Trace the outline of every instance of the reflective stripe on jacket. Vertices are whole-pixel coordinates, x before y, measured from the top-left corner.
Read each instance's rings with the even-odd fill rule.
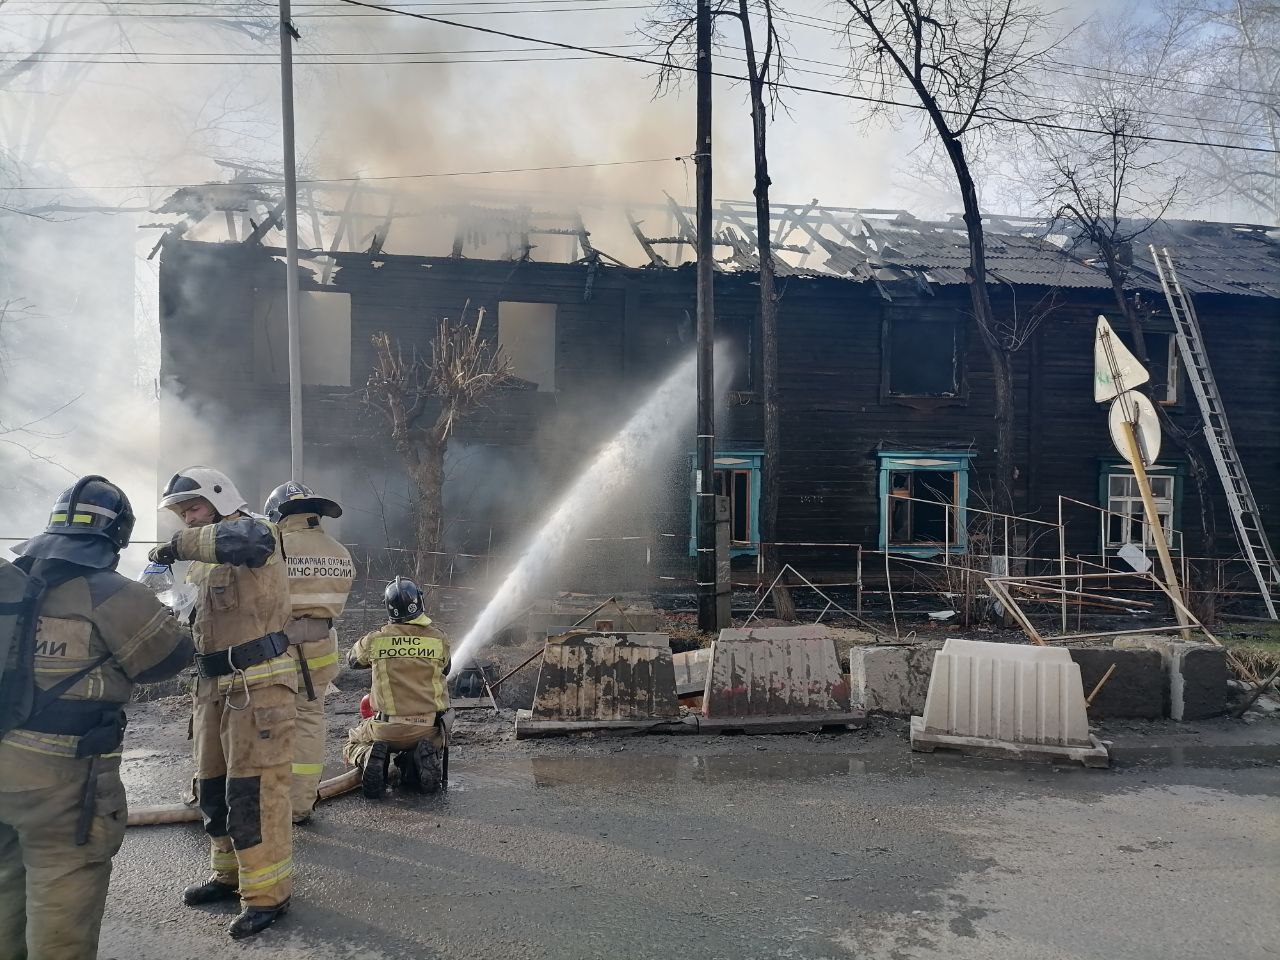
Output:
[[[423,615],[408,623],[389,623],[360,639],[352,648],[348,658],[351,664],[372,667],[371,704],[375,710],[393,716],[438,713],[449,708],[449,700],[445,678],[445,670],[450,658],[449,637],[432,625],[430,619]]]
[[[341,616],[355,577],[355,569],[349,551],[321,528],[319,515],[314,514],[295,514],[283,518],[279,524],[288,575],[293,617],[336,619]]]

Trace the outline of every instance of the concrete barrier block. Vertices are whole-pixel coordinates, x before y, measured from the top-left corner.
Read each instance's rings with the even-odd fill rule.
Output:
[[[1108,764],[1107,748],[1089,733],[1080,670],[1065,648],[970,641],[948,638],[935,659],[923,716],[911,718],[911,748],[927,752],[940,747],[1016,758],[1058,756],[1078,760],[1090,766]]]
[[[1070,657],[1080,667],[1083,689],[1087,696],[1112,666],[1117,665],[1115,671],[1100,692],[1091,709],[1095,716],[1114,718],[1135,718],[1158,719],[1167,715],[1166,700],[1167,683],[1163,659],[1157,651],[1141,649],[1120,649],[1112,647],[1069,648]]]
[[[679,717],[671,652],[663,634],[601,634],[589,630],[549,639],[545,648],[532,708],[532,719],[559,721],[616,721]]]
[[[780,639],[718,639],[713,642],[703,699],[703,717],[711,718],[812,716],[826,714],[847,715],[851,713],[849,684],[839,665],[832,638],[784,636]],[[721,635],[739,633],[726,630]],[[791,628],[769,628],[773,630],[787,630]]]
[[[910,716],[924,711],[935,650],[929,648],[897,645],[856,646],[849,650],[849,668],[852,702],[861,704],[866,711],[897,716]]]
[[[1118,649],[1136,649],[1157,651],[1161,656],[1165,667],[1167,715],[1176,721],[1191,721],[1220,715],[1226,712],[1228,691],[1227,684],[1229,673],[1223,648],[1210,643],[1190,642],[1154,635],[1135,635],[1116,638],[1113,645]]]

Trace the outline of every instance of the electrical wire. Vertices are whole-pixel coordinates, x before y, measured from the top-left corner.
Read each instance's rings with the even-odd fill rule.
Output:
[[[295,51],[294,62],[300,66],[403,66],[604,61],[587,54],[566,56],[554,55],[557,51],[534,47],[502,48],[440,51],[367,51],[363,52]],[[187,54],[152,51],[84,52],[58,51],[46,54],[36,53],[28,55],[40,63],[115,66],[222,66],[278,68],[278,53],[221,53],[210,51]],[[1160,121],[1165,128],[1204,134],[1247,137],[1265,135],[1265,127],[1238,123],[1234,129],[1222,125],[1233,122],[1188,115],[1147,112],[1142,116]],[[1059,98],[1038,95],[1032,98],[1035,106],[1068,114],[1086,123],[1091,115],[1079,104]],[[789,72],[839,80],[848,79],[848,74],[791,66]],[[652,44],[612,44],[592,46],[594,50],[651,49]],[[840,65],[828,61],[791,57],[790,63],[809,63],[836,67]],[[540,55],[519,57],[471,56],[506,52]],[[721,58],[745,64],[746,58],[722,54]],[[910,87],[898,85],[889,88],[904,94],[910,93]],[[743,51],[740,47],[726,45],[728,49]],[[244,56],[257,58],[249,61],[237,59]],[[1194,124],[1178,123],[1177,120],[1191,120]],[[221,59],[192,59],[214,57]]]
[[[297,178],[296,183],[304,185],[318,185],[359,182],[363,183],[423,179],[600,168],[683,161],[688,158],[680,156],[616,161],[607,161],[527,167],[388,175],[351,175],[328,178]],[[61,191],[179,189],[201,186],[188,181],[180,183],[160,183],[138,184],[42,186],[24,185],[0,188],[0,193],[12,191]],[[264,178],[260,179],[238,179],[230,182],[206,184],[213,187],[260,186],[278,186],[284,183],[283,178]]]
[[[1200,81],[1154,75],[1062,60],[1049,56],[1044,61],[1046,70],[1080,77],[1079,71],[1089,71],[1101,78],[1132,85],[1151,83],[1230,90],[1234,92],[1269,97],[1274,95],[1274,91],[1225,86],[1215,81]],[[60,12],[56,15],[174,18],[205,18],[228,19],[226,14],[115,13],[115,7],[200,7],[207,10],[223,6],[239,17],[275,18],[277,14],[274,5],[262,2],[265,12],[258,14],[245,12],[240,4],[211,2],[203,3],[198,0],[117,0],[100,0],[108,10],[102,12],[84,11]],[[330,12],[318,14],[299,13],[298,17],[393,16],[411,8],[502,6],[564,2],[566,0],[405,0],[398,9],[379,7],[360,13],[338,11],[333,9],[344,0],[335,3],[319,2],[293,4],[293,10],[314,9]],[[872,35],[853,24],[807,14],[789,12],[775,15],[777,21],[816,29],[844,36],[855,34],[870,40]],[[609,6],[615,0],[568,0],[574,3],[586,4],[600,10],[652,8],[652,4]],[[0,16],[32,16],[36,13],[11,8],[0,12]],[[1198,95],[1236,100],[1207,90]],[[18,3],[38,4],[39,0],[17,0]],[[50,6],[62,6],[62,0],[50,0]],[[494,15],[507,15],[506,11],[494,11]],[[449,11],[446,15],[464,15]]]
[[[528,43],[536,44],[689,73],[696,72],[694,67],[677,64],[668,64],[643,57],[598,49],[499,30],[494,28],[448,20],[438,16],[399,10],[363,0],[337,0],[350,6],[396,13],[405,17]],[[919,111],[926,109],[922,104],[774,81],[767,84],[774,89],[784,89]],[[1101,129],[1040,119],[1023,118],[974,112],[974,118],[989,122],[1002,122],[1062,131],[1106,135],[1111,133]],[[1218,148],[1255,153],[1280,154],[1280,149],[1160,136],[1149,134],[1131,138],[1136,140]],[[713,76],[745,83],[749,78],[712,70]],[[964,117],[967,113],[943,108],[941,113]]]

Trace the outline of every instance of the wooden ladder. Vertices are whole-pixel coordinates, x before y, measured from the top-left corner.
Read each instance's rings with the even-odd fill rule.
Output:
[[[1202,415],[1204,433],[1226,495],[1237,537],[1244,557],[1257,581],[1269,618],[1279,619],[1277,610],[1280,593],[1280,567],[1265,532],[1257,503],[1253,495],[1229,427],[1219,391],[1209,363],[1200,326],[1191,299],[1182,289],[1169,250],[1151,245],[1150,250],[1171,312],[1180,355],[1187,372]]]

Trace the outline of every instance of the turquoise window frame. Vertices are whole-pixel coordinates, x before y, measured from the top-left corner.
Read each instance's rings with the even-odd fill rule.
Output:
[[[760,540],[759,527],[761,479],[764,450],[753,449],[739,450],[716,451],[715,464],[716,468],[751,470],[751,489],[749,497],[750,521],[749,526],[750,542],[730,542],[730,557],[758,555]],[[690,557],[696,557],[697,505],[697,453],[689,453],[691,490],[690,499],[690,529],[688,553]]]
[[[904,544],[889,544],[889,527],[891,512],[889,508],[891,474],[901,472],[957,473],[956,491],[954,539],[947,553],[964,553],[967,549],[967,500],[969,488],[969,465],[976,453],[971,451],[920,450],[878,450],[879,538],[879,550],[915,556],[934,556],[944,552],[943,545],[934,543]]]

